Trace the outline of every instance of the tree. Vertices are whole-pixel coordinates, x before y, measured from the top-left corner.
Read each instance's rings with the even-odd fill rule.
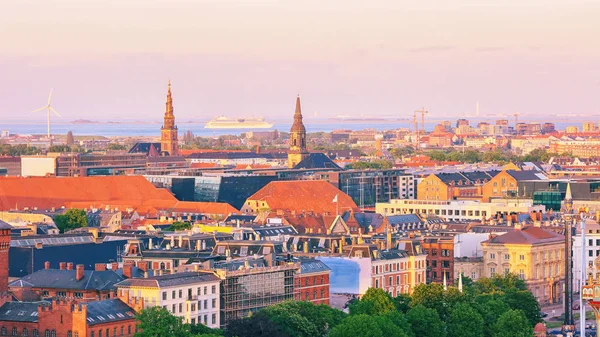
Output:
[[[53,145],[48,148],[48,152],[59,153],[67,153],[72,152],[72,150],[70,146],[64,145]]]
[[[407,337],[415,337],[410,324],[406,315],[401,313],[397,311],[393,311],[385,314],[383,316],[387,318],[402,331],[405,333]]]
[[[70,230],[83,227],[87,227],[88,225],[86,211],[79,209],[69,209],[63,214],[59,214],[54,216],[54,221],[57,227],[62,234]]]
[[[165,336],[174,337],[189,337],[190,333],[186,326],[183,322],[181,317],[177,317],[173,315],[165,308],[159,306],[155,306],[143,310],[136,314],[136,318],[139,322],[139,331],[133,336],[138,337],[161,337]]]
[[[374,316],[376,323],[382,334],[384,336],[404,337],[408,337],[405,331],[404,331],[393,322],[386,316],[377,315],[379,316]]]
[[[68,131],[66,138],[66,145],[70,147],[74,145],[75,141],[74,142],[74,137],[72,131]]]
[[[271,336],[289,337],[289,335],[285,334],[278,325],[274,325],[266,315],[261,315],[259,310],[259,313],[246,318],[230,321],[225,332],[225,337],[248,337]]]
[[[390,295],[382,289],[378,288],[369,288],[360,300],[350,305],[349,309],[351,314],[362,314],[375,315],[384,314],[388,312],[395,311],[396,308],[393,302]]]
[[[531,326],[534,326],[541,321],[540,308],[539,302],[537,300],[530,291],[526,290],[520,290],[510,289],[504,294],[505,302],[513,309],[522,311],[525,316],[528,320]]]
[[[189,222],[175,221],[169,226],[167,230],[170,231],[180,231],[187,230],[191,229],[191,225]]]
[[[118,143],[109,143],[107,146],[107,150],[112,151],[122,151],[127,150],[126,146],[122,145]]]
[[[466,300],[466,296],[454,287],[448,287],[448,290],[444,290],[443,285],[434,283],[429,284],[420,284],[415,287],[410,304],[411,307],[422,305],[427,308],[431,308],[436,310],[440,317],[444,320],[448,317],[449,311],[455,304]]]
[[[456,337],[483,337],[484,333],[484,322],[482,316],[470,305],[466,303],[459,303],[454,306],[450,312],[447,324],[447,331],[449,336]]]
[[[445,325],[436,310],[428,308],[422,305],[417,305],[410,310],[407,315],[408,321],[410,322],[414,335],[420,337],[446,337],[446,332]]]
[[[410,309],[411,296],[407,294],[398,294],[397,296],[392,299],[392,301],[398,311],[403,313],[407,313]]]
[[[479,312],[483,319],[484,323],[484,335],[487,337],[491,337],[493,333],[493,327],[497,320],[503,313],[511,309],[502,299],[502,295],[485,295],[480,295],[475,298],[475,307]]]
[[[529,323],[525,315],[522,311],[518,310],[509,310],[500,316],[497,321],[494,325],[493,330],[493,337],[529,337],[533,336],[533,328]]]
[[[384,337],[376,319],[374,317],[364,314],[357,315],[352,315],[342,321],[342,323],[332,329],[328,337],[353,337],[357,336],[366,337]]]
[[[195,335],[195,337],[202,336],[202,337],[223,336],[223,331],[220,329],[214,329],[210,328],[203,324],[193,324],[195,325],[190,325],[190,331],[191,335]]]

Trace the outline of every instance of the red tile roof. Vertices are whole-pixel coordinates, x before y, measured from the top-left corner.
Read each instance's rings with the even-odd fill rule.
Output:
[[[527,226],[520,229],[515,229],[483,242],[489,244],[540,244],[564,242],[564,236],[560,234],[537,227],[531,226]]]
[[[327,213],[332,214],[336,214],[338,207],[332,200],[338,195],[339,211],[341,213],[350,209],[359,210],[354,201],[346,194],[328,182],[320,180],[298,180],[296,181],[275,181],[271,182],[246,200],[249,201],[265,201],[272,211],[283,210],[296,213],[311,212],[321,214]]]
[[[68,203],[79,202],[95,202],[130,204],[140,205],[148,200],[157,199],[177,202],[176,198],[162,190],[157,188],[141,176],[110,176],[106,177],[0,177],[0,210],[32,208],[36,207],[40,209],[60,208]]]

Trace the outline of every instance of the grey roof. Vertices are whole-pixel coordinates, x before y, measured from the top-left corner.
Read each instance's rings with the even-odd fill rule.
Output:
[[[508,170],[507,173],[518,181],[531,180],[547,180],[547,178],[541,173],[537,171],[530,170],[520,171]]]
[[[18,280],[12,282],[9,286],[16,287],[22,287],[23,285],[36,288],[57,289],[90,290],[108,290],[115,289],[115,284],[123,280],[123,278],[112,270],[100,271],[96,271],[86,270],[82,279],[78,281],[76,279],[76,270],[43,269],[26,276]]]
[[[13,228],[12,226],[11,226],[7,223],[1,220],[0,221],[0,229],[9,229],[9,230]]]
[[[329,157],[322,153],[311,153],[294,167],[294,169],[305,169],[326,168],[336,170],[342,170],[336,163],[332,161]]]
[[[415,223],[417,224],[422,222],[422,220],[415,214],[401,214],[403,215],[399,215],[387,216],[387,218],[388,222],[393,226],[405,224],[410,224]]]
[[[297,233],[292,226],[283,225],[281,226],[270,226],[252,227],[253,230],[263,237],[282,235],[286,235],[297,234]]]
[[[38,305],[50,305],[49,302],[42,301],[40,302],[7,302],[3,304],[0,308],[0,321],[23,322],[38,322]]]
[[[311,259],[302,259],[301,261],[300,259],[301,267],[301,274],[306,274],[322,272],[329,271],[330,269],[326,264],[319,260]]]
[[[362,228],[368,229],[370,226],[373,230],[377,230],[380,226],[381,227],[384,221],[384,217],[381,214],[375,213],[357,212],[353,213],[349,212],[345,212],[342,216],[343,221],[347,223],[352,213],[354,218]]]
[[[214,274],[209,272],[185,272],[179,273],[156,276],[146,278],[128,279],[119,283],[118,287],[142,287],[161,288],[191,284],[220,281],[220,278]]]
[[[133,309],[119,299],[108,299],[110,300],[95,301],[85,304],[87,307],[87,319],[88,325],[103,324],[110,322],[114,322],[135,319],[135,313]]]

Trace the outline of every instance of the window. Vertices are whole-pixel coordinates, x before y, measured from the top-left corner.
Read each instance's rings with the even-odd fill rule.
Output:
[[[445,257],[449,256],[449,250],[445,249],[444,249],[440,252],[442,252],[442,256],[447,256]]]
[[[208,309],[208,300],[204,300],[204,309]]]
[[[212,287],[212,292],[210,293],[215,294],[216,292],[216,287],[214,284]]]
[[[393,284],[393,278],[390,276],[388,279],[388,286],[394,285]]]
[[[165,290],[162,294],[162,299],[163,301],[167,300],[167,293]]]
[[[184,311],[183,310],[182,303],[179,303],[179,311],[180,313]]]
[[[183,293],[181,288],[179,291],[179,298],[182,298],[183,297]]]
[[[74,337],[79,337],[79,335],[77,331],[74,332]]]
[[[173,314],[176,313],[176,305],[174,304],[172,304],[172,310],[171,311]]]
[[[216,308],[216,300],[214,297],[212,300],[212,308]]]
[[[196,324],[196,320],[197,319],[193,318],[191,320],[191,325],[195,325]]]
[[[595,256],[593,254],[593,250],[589,250],[588,252],[588,256],[591,257]]]
[[[91,337],[95,337],[95,332],[93,331],[91,331]]]
[[[508,254],[504,254],[504,259],[506,260],[510,260],[510,255]]]
[[[208,294],[207,287],[208,286],[204,286],[204,295],[207,295]]]
[[[50,331],[47,329],[46,328],[44,335],[46,337],[50,337]],[[4,336],[6,333],[7,332],[4,332]]]
[[[204,318],[204,324],[207,324],[208,322],[208,315],[204,315],[203,320]]]
[[[524,261],[525,259],[525,255],[520,255],[519,258],[519,260]]]
[[[72,331],[69,330],[67,333],[67,337],[72,337]]]
[[[505,268],[504,270],[504,274],[506,275],[510,273],[510,272],[509,268]]]
[[[450,262],[448,260],[444,260],[443,262],[442,260],[442,267],[445,268],[449,268],[450,266]]]
[[[491,276],[495,275],[496,271],[494,267],[491,267],[490,270],[490,275],[493,275]]]
[[[212,323],[213,325],[216,324],[216,315],[214,312],[212,315]]]
[[[23,331],[22,335],[24,336],[28,336],[28,332],[27,328],[24,328]]]
[[[117,327],[113,328],[113,337],[116,337],[117,335],[117,328],[115,328]]]
[[[75,298],[83,298],[83,293],[81,292],[75,292],[74,295]]]
[[[39,333],[37,329],[34,329],[33,332],[33,337],[39,337]],[[93,335],[93,331],[91,337],[95,337]]]
[[[57,331],[53,330],[51,332],[51,337],[56,337],[56,332]]]
[[[375,281],[375,288],[379,288],[379,281],[377,278]]]
[[[474,280],[476,279],[476,273],[475,272],[471,272],[471,279]]]
[[[12,336],[17,336],[18,332],[17,334],[17,329],[18,328],[14,327],[12,329]]]
[[[588,244],[588,246],[593,246],[593,241],[594,243],[593,239],[589,239]]]
[[[120,331],[121,335],[124,335],[124,328],[122,325]]]
[[[175,299],[176,297],[176,292],[174,289],[172,292],[172,299]]]
[[[193,303],[191,305],[191,311],[196,311],[196,305],[197,304]]]
[[[519,272],[519,278],[523,280],[525,277],[524,273],[524,269],[520,269]]]
[[[128,330],[126,331],[128,331],[128,335],[131,335],[131,326],[128,326]]]
[[[495,254],[494,253],[490,253],[490,259],[495,259]]]

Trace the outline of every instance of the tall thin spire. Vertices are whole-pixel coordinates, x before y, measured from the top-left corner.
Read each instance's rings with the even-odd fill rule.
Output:
[[[566,193],[565,196],[564,201],[565,211],[570,214],[573,209],[573,200],[572,195],[570,181],[567,185]]]
[[[166,117],[168,115],[169,116],[173,115],[172,92],[171,94],[171,83],[169,78],[168,83],[168,89],[166,105],[166,111],[165,113]]]

